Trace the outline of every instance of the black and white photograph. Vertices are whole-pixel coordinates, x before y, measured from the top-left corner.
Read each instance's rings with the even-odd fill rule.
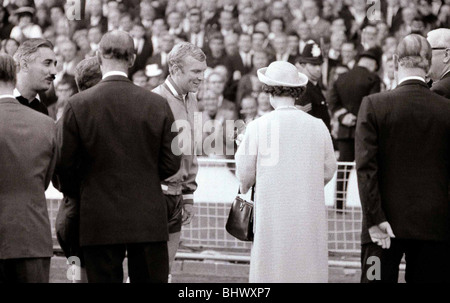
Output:
[[[277,285],[320,284],[383,284],[450,283],[450,0],[0,0],[0,285],[49,284],[122,284],[125,288],[134,284],[156,285],[155,292],[174,300],[203,301],[254,299],[272,302],[282,292]],[[287,289],[294,294],[301,290],[294,286]]]

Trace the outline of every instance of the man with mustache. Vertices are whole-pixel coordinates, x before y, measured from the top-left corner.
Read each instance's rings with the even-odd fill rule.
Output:
[[[39,94],[49,90],[52,85],[54,79],[57,72],[56,67],[57,62],[52,43],[44,39],[29,39],[22,43],[15,54],[14,59],[18,67],[16,90],[14,90],[14,95],[20,103],[48,116],[48,111],[46,105],[42,103]]]

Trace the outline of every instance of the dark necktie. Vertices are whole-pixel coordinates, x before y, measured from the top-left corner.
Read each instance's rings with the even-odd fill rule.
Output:
[[[48,115],[48,111],[45,105],[43,105],[36,97],[33,101],[29,102],[28,101],[27,99],[22,96],[19,96],[15,98],[22,104],[30,108],[46,115]]]

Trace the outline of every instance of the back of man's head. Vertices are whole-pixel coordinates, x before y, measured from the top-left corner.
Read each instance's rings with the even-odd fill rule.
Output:
[[[53,45],[50,41],[43,39],[37,38],[33,38],[35,39],[30,39],[23,42],[19,47],[14,55],[14,59],[19,69],[19,73],[22,67],[27,66],[28,63],[36,59],[34,55],[36,54],[39,48],[48,48],[53,50]]]
[[[79,91],[83,91],[95,85],[102,80],[102,74],[100,66],[97,57],[93,57],[86,59],[82,60],[76,67],[75,72],[75,80],[77,84]]]
[[[14,60],[10,55],[6,54],[0,54],[0,83],[3,84],[9,85],[10,87],[14,87],[16,83],[16,64]]]
[[[132,37],[127,33],[123,31],[118,30],[114,30],[109,32],[104,35],[100,42],[99,47],[99,59],[101,65],[103,60],[108,60],[115,61],[118,63],[129,64],[133,62],[135,49],[134,48],[134,43]]]
[[[401,41],[397,47],[397,52],[396,52],[399,68],[410,69],[421,69],[428,73],[431,64],[432,54],[432,50],[430,45],[426,38],[417,34],[410,34]]]

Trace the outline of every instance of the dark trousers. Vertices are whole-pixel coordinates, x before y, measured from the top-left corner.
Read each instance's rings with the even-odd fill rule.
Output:
[[[50,263],[50,258],[25,258],[23,259],[8,259],[0,260],[0,283],[49,283]]]
[[[399,266],[404,255],[406,260],[405,279],[407,283],[448,283],[449,262],[447,261],[449,253],[449,248],[448,243],[429,241],[411,240],[391,239],[391,247],[386,250],[373,243],[363,245],[361,254],[362,270],[361,283],[368,283],[376,282],[387,283],[397,283],[399,275]],[[380,280],[372,280],[374,272],[374,267],[375,263],[368,258],[377,257],[380,261]]]
[[[123,283],[124,279],[123,268],[123,262],[126,254],[128,259],[128,272],[131,283],[167,283],[169,272],[169,266],[167,242],[156,242],[152,243],[145,243],[114,245],[90,246],[83,247],[83,251],[88,281],[90,283]]]
[[[352,167],[348,166],[346,167],[340,167],[340,171],[338,171],[337,177],[336,192],[337,190],[336,197],[336,208],[339,210],[343,209],[346,196],[343,192],[346,192],[348,180],[350,173]],[[355,143],[354,139],[347,139],[343,140],[341,139],[337,141],[339,153],[339,162],[353,162],[355,159],[355,146],[354,148]]]

